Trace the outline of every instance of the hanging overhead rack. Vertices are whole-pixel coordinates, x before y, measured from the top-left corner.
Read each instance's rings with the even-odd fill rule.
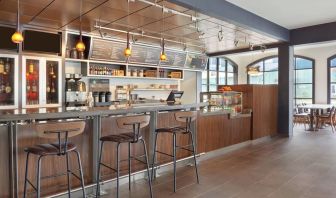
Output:
[[[146,34],[143,30],[141,33],[122,30],[114,28],[110,28],[102,26],[97,24],[97,21],[94,27],[98,29],[112,31],[127,34],[127,33],[132,36],[137,36],[144,37],[152,39],[159,40],[161,43],[162,38],[160,37],[153,36]],[[184,42],[178,41],[167,39],[165,39],[165,42],[167,42],[179,44],[185,46],[195,47],[197,48],[204,49],[204,46],[202,46],[191,44],[187,44]]]
[[[137,1],[153,6],[157,7],[163,10],[163,12],[169,13],[182,16],[190,18],[193,21],[199,20],[197,19],[199,18],[193,15],[184,13],[170,8],[168,8],[164,6],[159,4],[155,1],[156,2],[152,2],[147,0],[129,0],[127,1],[133,2]]]

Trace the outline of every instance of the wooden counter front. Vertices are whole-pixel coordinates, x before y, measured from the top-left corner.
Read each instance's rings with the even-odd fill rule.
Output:
[[[251,132],[251,117],[241,117],[233,119],[229,119],[229,114],[218,114],[216,115],[203,115],[198,116],[197,125],[197,149],[198,153],[208,152],[226,147],[232,145],[251,140],[252,135]]]

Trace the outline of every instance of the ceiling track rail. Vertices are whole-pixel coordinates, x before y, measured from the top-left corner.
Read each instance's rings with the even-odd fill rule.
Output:
[[[199,20],[198,17],[197,17],[193,15],[188,14],[172,9],[166,7],[155,2],[153,2],[146,0],[127,0],[130,2],[138,1],[152,6],[157,7],[161,9],[162,9],[163,12],[168,13],[169,13],[181,16],[187,17],[191,19],[191,21],[195,21]]]
[[[144,33],[130,32],[127,31],[114,28],[110,28],[102,26],[97,25],[93,26],[99,30],[107,30],[121,33],[125,33],[125,34],[129,33],[131,35],[135,36],[139,36],[144,37],[161,41],[162,39],[163,38],[159,37],[148,35]],[[182,45],[185,46],[187,45],[188,46],[199,48],[203,50],[204,50],[204,46],[202,46],[191,44],[187,44],[184,42],[178,41],[167,39],[164,40],[167,42],[169,42]]]

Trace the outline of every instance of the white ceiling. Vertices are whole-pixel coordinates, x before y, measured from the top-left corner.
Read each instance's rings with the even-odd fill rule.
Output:
[[[336,14],[335,10],[336,6],[336,0],[226,0],[240,7],[258,15],[275,23],[288,29],[292,29],[314,25],[326,23],[336,21]]]

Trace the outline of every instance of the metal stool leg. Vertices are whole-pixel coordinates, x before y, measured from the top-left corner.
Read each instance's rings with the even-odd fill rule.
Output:
[[[25,169],[25,174],[24,189],[24,196],[22,197],[26,198],[27,188],[27,184],[28,174],[28,170],[29,158],[29,154],[31,153],[27,152],[26,162]]]
[[[41,160],[43,156],[40,156],[38,160],[38,164],[37,175],[37,188],[36,186],[37,190],[37,198],[40,198],[40,193],[41,195],[40,189],[40,185],[41,171]]]
[[[120,169],[119,161],[120,159],[120,143],[118,143],[117,148],[117,198],[119,198],[119,183]]]
[[[101,142],[100,153],[97,171],[97,182],[96,186],[97,184],[96,189],[96,197],[99,197],[100,193],[100,170],[102,157],[103,147],[104,142]]]
[[[176,133],[173,133],[173,156],[174,172],[174,192],[176,192]]]
[[[197,164],[195,150],[195,144],[192,132],[189,132],[190,134],[192,146],[194,162],[195,169],[197,178],[197,182],[199,185],[199,178]]]
[[[148,182],[150,190],[150,196],[151,198],[153,197],[152,186],[151,181],[151,177],[149,167],[148,155],[145,141],[142,139],[141,140],[141,141],[143,145],[145,154],[146,164],[148,178]]]
[[[70,179],[71,173],[69,161],[69,153],[66,153],[66,160],[67,172],[67,176],[68,192],[68,197],[70,198],[71,196],[71,184]]]
[[[76,153],[77,157],[78,164],[80,171],[81,185],[82,189],[83,197],[84,198],[86,197],[85,188],[84,179],[82,166],[81,161],[80,155],[78,151],[77,150],[73,151]]]
[[[155,167],[156,169],[156,162],[155,164],[156,160],[156,153],[157,139],[158,133],[155,133],[154,145],[153,152],[152,168],[151,173],[151,179],[157,178],[156,177],[156,172]]]
[[[128,143],[128,164],[129,178],[129,190],[131,190],[131,143]]]

